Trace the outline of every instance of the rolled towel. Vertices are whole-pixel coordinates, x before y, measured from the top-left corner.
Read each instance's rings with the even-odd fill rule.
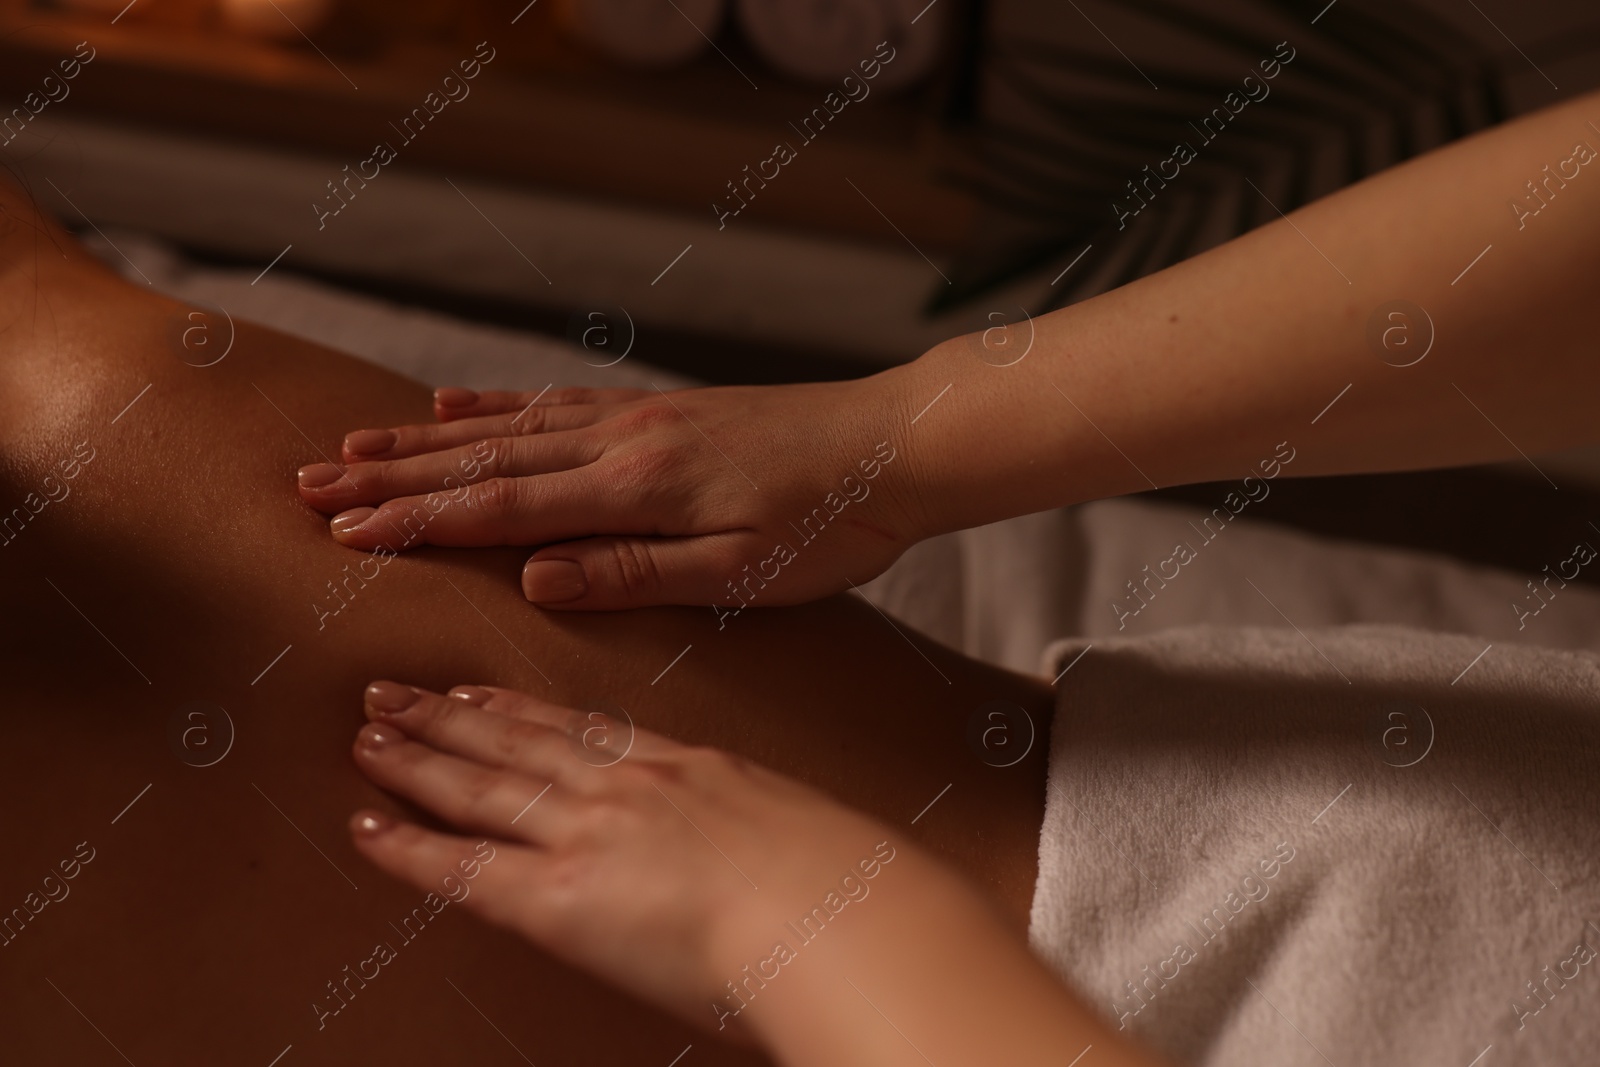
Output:
[[[558,22],[570,35],[612,59],[627,65],[660,68],[686,63],[707,48],[718,31],[726,11],[726,0],[560,0],[555,8]]]
[[[893,48],[893,61],[882,65],[878,85],[891,88],[908,85],[923,77],[937,60],[943,41],[950,0],[765,0],[738,0],[737,13],[742,27],[753,48],[776,70],[801,80],[830,84],[856,72],[863,61],[872,59],[879,44],[886,42]]]

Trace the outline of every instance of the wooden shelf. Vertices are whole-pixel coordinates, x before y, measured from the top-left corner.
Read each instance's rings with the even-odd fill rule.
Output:
[[[926,251],[948,250],[961,244],[976,215],[971,199],[936,180],[945,143],[934,123],[929,92],[877,93],[843,111],[813,142],[801,142],[788,125],[821,104],[826,88],[788,84],[730,39],[685,69],[646,74],[612,67],[571,44],[535,9],[512,27],[518,4],[388,4],[371,10],[349,3],[317,38],[317,47],[266,44],[228,34],[201,0],[141,0],[122,20],[45,8],[20,0],[0,0],[0,99],[7,114],[81,41],[89,40],[98,55],[71,84],[71,96],[48,107],[72,115],[322,153],[354,167],[382,140],[400,145],[392,127],[485,39],[497,50],[465,99],[451,104],[401,151],[400,165],[501,180],[714,218],[712,201],[726,196],[726,183],[768,156],[779,141],[794,143],[799,153],[731,225],[766,225],[883,243],[902,242],[883,215]],[[850,188],[847,178],[873,199],[871,205]],[[735,64],[760,85],[753,90]]]

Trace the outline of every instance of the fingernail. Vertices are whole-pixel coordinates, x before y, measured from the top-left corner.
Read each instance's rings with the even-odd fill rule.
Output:
[[[343,473],[340,468],[332,464],[320,463],[301,468],[298,472],[298,483],[300,487],[309,489],[322,488],[332,483],[341,477]]]
[[[357,816],[353,823],[353,828],[357,834],[365,836],[374,836],[389,829],[394,825],[392,820],[381,814],[374,812],[364,812]]]
[[[359,750],[366,753],[374,753],[391,745],[401,739],[401,735],[396,731],[389,728],[369,723],[358,732],[357,745]]]
[[[386,452],[393,448],[398,440],[397,435],[391,430],[374,429],[355,431],[345,436],[344,445],[347,451],[354,455],[374,455]]]
[[[443,387],[435,390],[434,398],[436,405],[444,407],[464,407],[477,403],[480,394],[472,390],[453,387]]]
[[[557,560],[532,561],[525,566],[522,577],[522,586],[526,599],[534,603],[559,603],[574,600],[584,595],[589,587],[582,566],[572,561]]]
[[[419,699],[420,693],[412,687],[389,681],[378,681],[370,684],[365,691],[364,697],[367,705],[380,713],[397,714],[413,706]]]
[[[457,686],[450,691],[448,696],[452,698],[474,706],[484,706],[493,696],[491,691],[485,688],[477,686]]]
[[[354,530],[376,514],[376,509],[369,507],[360,507],[345,511],[334,517],[330,523],[331,532],[336,536],[347,534]]]

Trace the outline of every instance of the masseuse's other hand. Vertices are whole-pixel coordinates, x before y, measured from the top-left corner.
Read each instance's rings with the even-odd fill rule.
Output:
[[[459,827],[462,834],[441,833],[367,812],[356,813],[350,826],[359,849],[380,868],[417,888],[459,900],[465,908],[701,1026],[719,1030],[743,1009],[726,985],[772,954],[774,938],[784,936],[801,955],[819,954],[783,928],[831,893],[861,914],[841,914],[826,943],[835,952],[917,902],[970,899],[961,883],[894,832],[789,779],[718,750],[688,747],[624,723],[591,717],[509,690],[461,686],[446,697],[393,682],[378,682],[366,691],[367,723],[356,736],[355,760],[370,779]],[[880,891],[899,898],[884,906],[865,898]],[[785,978],[796,995],[805,980]]]
[[[320,463],[300,471],[300,494],[312,506],[331,515],[335,539],[359,549],[396,551],[422,544],[461,546],[541,545],[522,572],[527,599],[555,608],[612,609],[658,604],[774,605],[812,600],[876,576],[921,535],[916,493],[903,446],[912,404],[892,372],[856,381],[786,386],[709,388],[677,391],[568,389],[526,394],[440,390],[435,401],[440,423],[353,432],[344,440],[343,469]]]
[[[974,887],[895,831],[801,784],[722,751],[686,746],[625,723],[580,713],[504,689],[460,687],[447,696],[381,681],[366,690],[367,723],[355,739],[356,760],[371,780],[441,817],[461,833],[442,833],[368,811],[356,813],[350,825],[359,849],[380,868],[430,894],[424,903],[437,912],[446,898],[639,996],[721,1035],[756,1040],[779,1062],[799,1067],[989,1067],[1061,1067],[1092,1045],[1102,1067],[1151,1067],[1156,1061],[1130,1046],[1052,977]]]

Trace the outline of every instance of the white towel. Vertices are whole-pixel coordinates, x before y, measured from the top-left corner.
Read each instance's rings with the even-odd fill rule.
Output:
[[[1395,627],[1354,627],[1305,631],[1201,627],[1130,639],[1100,639],[1061,679],[1030,937],[1035,950],[1107,1016],[1183,1063],[1283,1065],[1593,1063],[1600,1036],[1600,840],[1600,656],[1499,644],[1479,660],[1482,641]],[[1084,650],[1081,641],[1054,646],[1050,664],[1060,671]]]

